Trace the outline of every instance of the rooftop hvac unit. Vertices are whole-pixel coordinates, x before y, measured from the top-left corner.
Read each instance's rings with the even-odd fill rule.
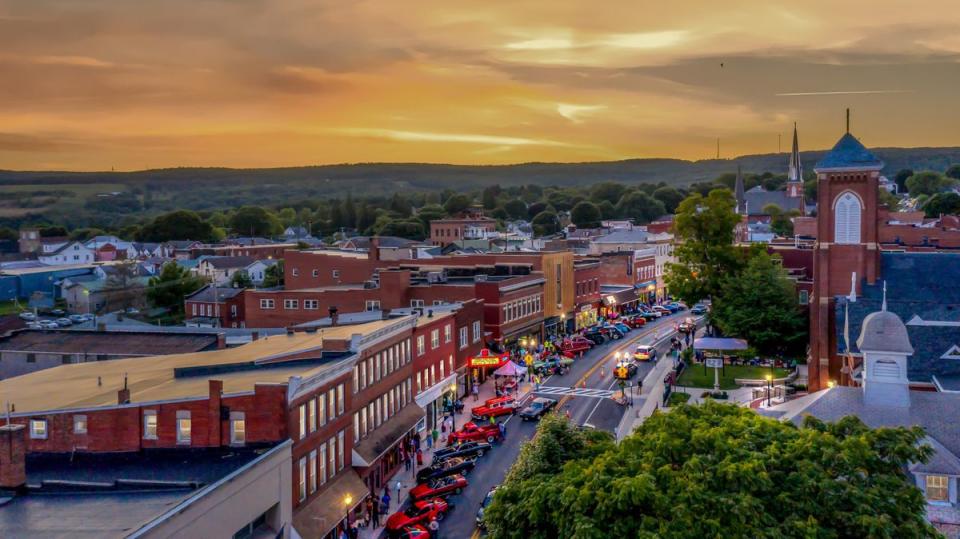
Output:
[[[443,283],[447,282],[447,276],[445,272],[441,271],[432,271],[427,273],[427,283]]]

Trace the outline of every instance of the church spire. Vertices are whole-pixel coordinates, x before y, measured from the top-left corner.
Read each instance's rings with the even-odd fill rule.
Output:
[[[742,215],[746,213],[746,201],[745,196],[744,183],[740,164],[738,164],[735,186],[736,212]]]
[[[800,160],[797,127],[795,122],[794,124],[793,139],[792,150],[789,162],[788,177],[788,182],[803,182],[803,176],[802,165]]]

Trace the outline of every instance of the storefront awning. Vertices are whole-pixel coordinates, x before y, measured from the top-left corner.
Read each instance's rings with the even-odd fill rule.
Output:
[[[399,412],[354,446],[352,456],[352,466],[365,467],[370,466],[396,443],[400,441],[425,415],[425,411],[415,403],[410,403]]]
[[[694,340],[694,348],[698,349],[721,350],[744,350],[748,348],[748,344],[745,340],[733,338],[701,337]]]
[[[638,291],[632,287],[623,287],[613,288],[601,287],[601,292],[603,303],[608,306],[621,305],[631,303],[637,301],[638,297]]]
[[[340,473],[327,485],[322,493],[297,511],[293,519],[293,525],[300,537],[324,537],[345,518],[346,513],[362,503],[369,493],[367,486],[353,469],[347,468]],[[348,495],[351,499],[351,507],[345,507],[344,502]]]
[[[551,316],[553,317],[546,318],[544,321],[544,325],[547,329],[548,328],[555,326],[559,324],[561,320],[559,316]]]
[[[424,408],[441,397],[444,392],[448,391],[455,382],[458,374],[454,373],[419,394],[415,397],[415,401],[420,407]]]

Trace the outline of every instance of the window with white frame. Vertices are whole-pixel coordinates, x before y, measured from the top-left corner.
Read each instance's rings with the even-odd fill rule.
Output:
[[[337,461],[338,459],[338,470],[342,470],[345,465],[345,454],[344,456],[345,446],[344,441],[345,435],[344,430],[339,431],[337,436],[338,442],[337,444],[338,448]]]
[[[937,502],[945,502],[949,501],[949,477],[941,475],[925,475],[926,496],[927,500]]]
[[[301,404],[298,409],[299,415],[298,414],[299,422],[299,439],[302,440],[306,437],[307,433],[307,407],[305,404]]]
[[[417,356],[422,356],[425,352],[425,339],[424,335],[418,335],[416,341],[416,346]]]
[[[245,412],[230,412],[230,443],[233,445],[241,445],[245,444],[246,437],[245,426]]]
[[[336,439],[331,437],[328,442],[328,465],[330,476],[333,477],[336,473],[336,464],[335,460],[337,448]]]
[[[858,197],[853,193],[848,191],[839,196],[836,201],[834,207],[835,230],[834,241],[839,244],[859,244],[861,239],[861,233],[860,229],[862,208]]]
[[[331,388],[327,393],[327,404],[328,420],[332,420],[337,417],[336,408],[336,400],[335,389]]]
[[[261,299],[260,302],[260,308],[263,309],[274,309],[275,307],[275,303],[274,299]]]
[[[452,340],[452,324],[448,324],[444,326],[444,343],[450,343]]]
[[[439,330],[435,329],[431,331],[431,349],[435,349],[439,347],[440,343]]]
[[[360,416],[359,412],[355,412],[353,415],[353,421],[354,443],[359,441],[361,436],[360,429],[360,420],[359,416]]]
[[[304,310],[317,310],[319,307],[319,301],[315,299],[304,299]]]
[[[411,300],[411,307],[414,308],[421,308],[425,306],[424,300],[420,299],[415,299]]]
[[[73,415],[73,433],[82,435],[87,433],[88,428],[86,415]]]
[[[422,390],[423,390],[421,377],[421,373],[419,370],[416,374],[416,385],[418,395]]]
[[[333,279],[339,279],[340,275],[340,274],[339,270],[335,269],[331,271],[331,274]]]
[[[469,343],[468,327],[464,326],[459,328],[459,348],[462,349],[467,347]]]
[[[291,275],[295,277],[299,275],[299,271],[297,267],[296,269],[295,267],[291,269]]]
[[[284,309],[289,310],[297,310],[299,307],[299,301],[296,299],[284,299]]]
[[[308,420],[309,432],[315,432],[317,429],[317,408],[315,399],[311,399],[307,404],[308,410]]]
[[[318,424],[322,426],[326,425],[327,421],[326,408],[325,403],[325,399],[324,394],[321,393],[316,399],[318,411],[317,414],[318,420]]]
[[[319,270],[317,269],[313,269],[311,273],[311,276],[314,277],[318,277],[319,273]]]
[[[321,444],[319,447],[319,455],[317,461],[319,468],[319,477],[321,485],[325,484],[327,480],[327,468],[326,464],[327,460],[327,448],[326,444]]]
[[[144,439],[157,439],[157,424],[158,426],[157,413],[155,410],[144,410],[143,417],[143,435]]]
[[[439,306],[444,304],[446,303],[442,300],[433,300],[432,305],[435,306]]]
[[[317,491],[317,452],[314,448],[309,454],[308,473],[309,493],[312,494]]]
[[[299,481],[298,498],[300,502],[305,501],[307,494],[307,463],[305,457],[301,457],[298,462],[299,474]]]
[[[178,444],[187,445],[191,443],[192,427],[191,416],[191,412],[182,410],[177,412],[177,420],[176,439]]]
[[[30,439],[46,439],[48,435],[47,420],[43,419],[37,419],[33,420],[30,420],[29,424],[30,428]]]
[[[481,326],[480,321],[474,321],[472,324],[472,340],[474,343],[480,341],[481,337]]]
[[[376,311],[380,310],[380,300],[366,300],[365,305],[365,311]]]
[[[337,415],[343,414],[345,410],[345,391],[344,384],[340,383],[336,388],[337,408]]]

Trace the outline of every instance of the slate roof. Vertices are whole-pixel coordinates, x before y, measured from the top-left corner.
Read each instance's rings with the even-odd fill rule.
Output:
[[[203,302],[212,303],[216,300],[220,303],[239,295],[244,289],[228,287],[217,287],[215,292],[213,285],[208,285],[185,297],[185,301]]]
[[[211,256],[205,258],[204,261],[217,269],[245,268],[254,262],[256,259],[249,256]]]
[[[803,197],[789,197],[786,191],[766,191],[762,187],[758,186],[749,190],[743,194],[746,205],[747,214],[752,216],[765,215],[763,208],[770,204],[775,204],[785,211],[795,209],[800,211],[804,210],[803,205]]]
[[[955,345],[960,345],[960,284],[960,253],[905,253],[881,252],[881,274],[887,285],[887,310],[896,314],[904,323],[914,351],[908,362],[908,379],[918,382],[930,382],[933,376],[942,379],[960,375],[960,350],[949,354]],[[873,286],[862,283],[861,292],[854,303],[849,304],[849,334],[852,340],[861,333],[862,324],[868,314],[881,310],[883,281],[877,281]],[[838,352],[846,352],[843,335],[845,298],[841,297],[837,302],[835,310]],[[855,353],[860,351],[855,342],[851,344]]]
[[[165,333],[113,332],[78,330],[22,330],[0,339],[0,351],[9,351],[51,353],[80,353],[137,356],[157,355],[194,352],[217,348],[217,335],[212,333],[203,334],[199,333],[189,334]]]
[[[638,229],[630,230],[616,230],[608,234],[592,239],[593,243],[608,244],[631,243],[645,243],[649,236],[646,231]]]
[[[845,133],[834,146],[815,166],[815,170],[828,169],[866,169],[874,168],[879,169],[883,167],[884,163],[872,153],[857,139],[849,133]]]

